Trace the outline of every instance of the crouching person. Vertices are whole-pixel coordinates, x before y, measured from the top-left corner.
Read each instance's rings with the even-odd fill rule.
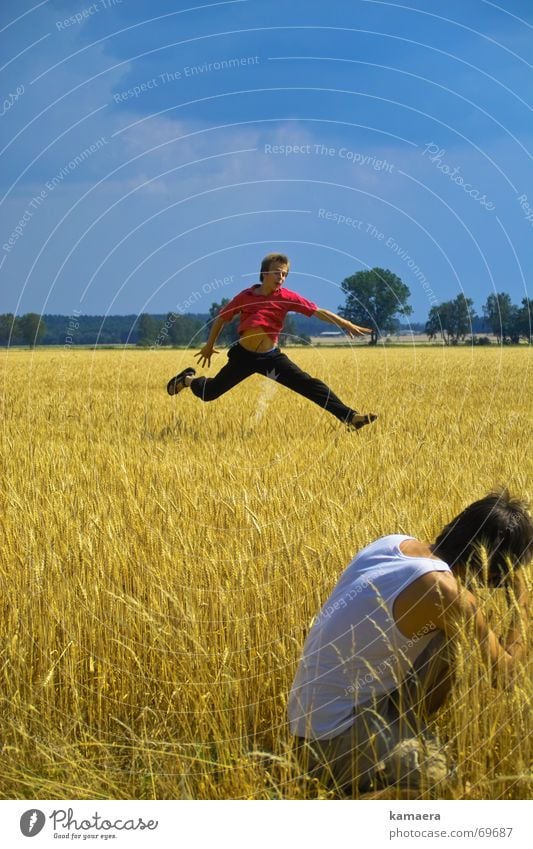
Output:
[[[398,787],[415,796],[422,792],[439,796],[448,784],[450,766],[437,739],[428,732],[428,723],[442,707],[454,682],[453,638],[470,626],[490,667],[494,686],[509,686],[524,650],[522,636],[528,613],[528,595],[521,568],[533,558],[533,523],[524,502],[511,498],[506,490],[490,494],[467,507],[443,529],[432,545],[405,535],[389,535],[376,540],[356,555],[339,580],[313,624],[305,642],[288,702],[289,726],[295,738],[295,751],[303,770],[335,788],[341,795],[388,794],[384,788]],[[470,584],[474,577],[477,584],[491,587],[506,586],[513,598],[513,623],[503,644],[491,629]],[[461,591],[457,577],[467,589]]]

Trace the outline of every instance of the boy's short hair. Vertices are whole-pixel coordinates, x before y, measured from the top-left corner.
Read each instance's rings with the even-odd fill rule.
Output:
[[[433,552],[441,556],[452,569],[454,565],[470,565],[492,587],[500,585],[509,577],[510,564],[514,569],[525,565],[533,558],[533,521],[528,511],[528,505],[524,500],[511,497],[508,489],[504,488],[490,493],[482,499],[472,503],[442,529],[433,546]],[[487,557],[482,557],[483,548]]]
[[[263,282],[263,276],[264,272],[269,271],[272,263],[277,263],[286,265],[289,270],[290,268],[290,260],[286,255],[278,253],[270,253],[265,256],[262,260],[260,270],[260,281]]]

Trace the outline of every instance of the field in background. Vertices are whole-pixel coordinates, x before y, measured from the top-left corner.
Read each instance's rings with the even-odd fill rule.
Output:
[[[359,410],[379,412],[377,424],[353,434],[326,413],[273,382],[255,376],[209,406],[187,393],[169,399],[164,388],[171,375],[192,362],[191,351],[9,351],[0,356],[3,473],[0,482],[2,509],[0,688],[0,798],[307,798],[328,795],[322,787],[301,777],[292,759],[285,719],[286,698],[307,627],[355,551],[383,533],[404,532],[428,539],[461,508],[499,483],[531,499],[531,353],[529,349],[294,349],[289,355]],[[452,702],[438,722],[457,768],[463,794],[469,798],[532,798],[531,651],[522,684],[506,692],[493,690],[465,634],[458,656],[459,679]],[[508,620],[504,598],[496,591],[486,600],[495,631],[502,633]],[[224,362],[225,352],[214,358],[211,374]]]

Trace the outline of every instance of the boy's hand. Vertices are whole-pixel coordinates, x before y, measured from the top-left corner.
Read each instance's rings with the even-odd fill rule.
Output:
[[[209,368],[211,359],[213,354],[217,354],[220,352],[209,345],[205,345],[198,353],[193,355],[198,358],[198,362],[201,367],[205,367],[206,363]]]
[[[371,333],[372,331],[371,329],[355,325],[350,323],[347,327],[346,331],[350,337],[350,338]]]

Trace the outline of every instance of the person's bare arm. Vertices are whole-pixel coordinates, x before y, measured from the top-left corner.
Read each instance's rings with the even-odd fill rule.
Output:
[[[351,337],[368,334],[372,332],[372,330],[368,328],[358,326],[330,311],[320,308],[315,311],[313,316],[323,321],[337,326],[344,331]]]
[[[455,580],[442,580],[438,582],[438,593],[433,597],[434,621],[449,637],[456,637],[469,624],[473,625],[474,637],[482,649],[482,653],[490,667],[492,686],[511,684],[525,650],[522,635],[527,619],[527,592],[522,577],[515,574],[513,586],[517,586],[520,592],[514,591],[517,598],[512,627],[503,645],[490,627],[475,595],[469,591],[459,592]]]
[[[513,575],[507,595],[513,610],[513,617],[504,645],[506,651],[514,656],[522,657],[525,652],[525,643],[526,627],[529,611],[529,593],[521,570],[517,570]]]
[[[217,339],[222,329],[227,322],[220,314],[215,319],[211,327],[210,333],[207,341],[200,351],[194,356],[198,358],[199,365],[203,367],[207,362],[207,366],[210,367],[211,356],[215,353],[220,353],[214,348]]]

